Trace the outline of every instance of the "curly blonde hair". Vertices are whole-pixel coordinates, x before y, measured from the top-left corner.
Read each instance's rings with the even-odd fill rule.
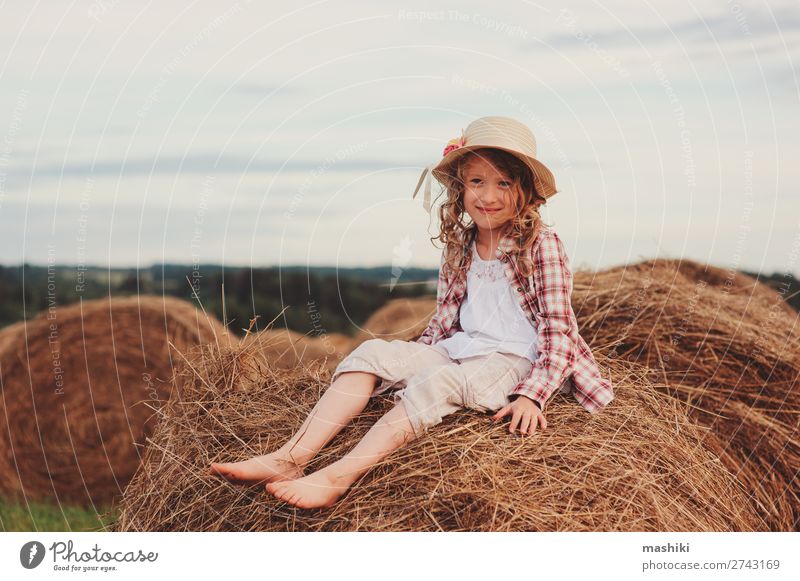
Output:
[[[525,277],[531,276],[533,271],[530,249],[539,234],[543,223],[538,208],[546,203],[546,199],[537,192],[530,168],[516,156],[500,149],[487,147],[473,150],[460,157],[453,164],[448,175],[441,179],[444,188],[442,193],[446,193],[446,199],[439,208],[440,226],[439,236],[431,237],[431,241],[439,240],[445,245],[445,259],[442,267],[459,276],[465,276],[462,260],[466,251],[471,230],[476,228],[465,209],[463,200],[465,188],[464,171],[470,160],[477,157],[490,163],[512,183],[512,191],[516,194],[514,201],[516,208],[515,217],[504,225],[504,231],[510,231],[515,242],[520,272]]]

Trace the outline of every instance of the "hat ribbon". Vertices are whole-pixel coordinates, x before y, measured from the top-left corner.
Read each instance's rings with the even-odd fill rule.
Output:
[[[427,174],[427,178],[425,188],[423,202],[423,206],[426,212],[430,212],[431,206],[431,184],[433,164],[428,164],[422,171],[411,199],[415,198]]]
[[[427,173],[427,177],[423,202],[423,206],[426,212],[430,212],[431,204],[431,191],[432,169],[437,164],[430,164],[423,169],[413,195],[411,199],[415,198]],[[463,127],[459,137],[449,140],[442,153],[442,158],[446,157],[448,153],[465,145],[466,139]]]

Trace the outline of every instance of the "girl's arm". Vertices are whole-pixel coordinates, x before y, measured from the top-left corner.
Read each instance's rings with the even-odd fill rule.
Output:
[[[446,246],[442,251],[440,259],[440,266],[438,276],[436,310],[424,332],[415,342],[430,345],[436,340],[441,333],[440,320],[443,299],[448,289],[448,282],[444,274],[444,270],[443,266],[445,261],[445,256]]]
[[[575,349],[570,334],[575,320],[571,305],[572,277],[568,258],[561,241],[555,231],[549,230],[544,236],[533,257],[534,267],[534,289],[541,314],[538,325],[539,356],[533,365],[529,374],[510,394],[510,400],[523,395],[533,400],[543,411],[547,401],[561,386],[575,359]]]

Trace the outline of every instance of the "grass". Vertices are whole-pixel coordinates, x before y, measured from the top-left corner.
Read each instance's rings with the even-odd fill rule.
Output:
[[[0,531],[4,532],[23,531],[69,532],[74,531],[88,532],[95,531],[102,531],[112,523],[116,517],[116,510],[107,517],[103,518],[94,511],[81,506],[59,505],[49,502],[23,502],[13,501],[0,497]],[[98,507],[99,511],[106,512],[111,507]]]

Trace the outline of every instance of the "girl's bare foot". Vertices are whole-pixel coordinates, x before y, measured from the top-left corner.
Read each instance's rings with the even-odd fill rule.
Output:
[[[277,498],[301,508],[331,507],[346,491],[351,484],[323,469],[295,480],[277,481],[271,482],[266,485],[266,490]]]
[[[297,479],[303,477],[304,473],[302,468],[295,462],[273,451],[273,453],[255,457],[245,461],[230,463],[211,463],[210,474],[220,475],[231,480],[266,482],[272,482]]]

